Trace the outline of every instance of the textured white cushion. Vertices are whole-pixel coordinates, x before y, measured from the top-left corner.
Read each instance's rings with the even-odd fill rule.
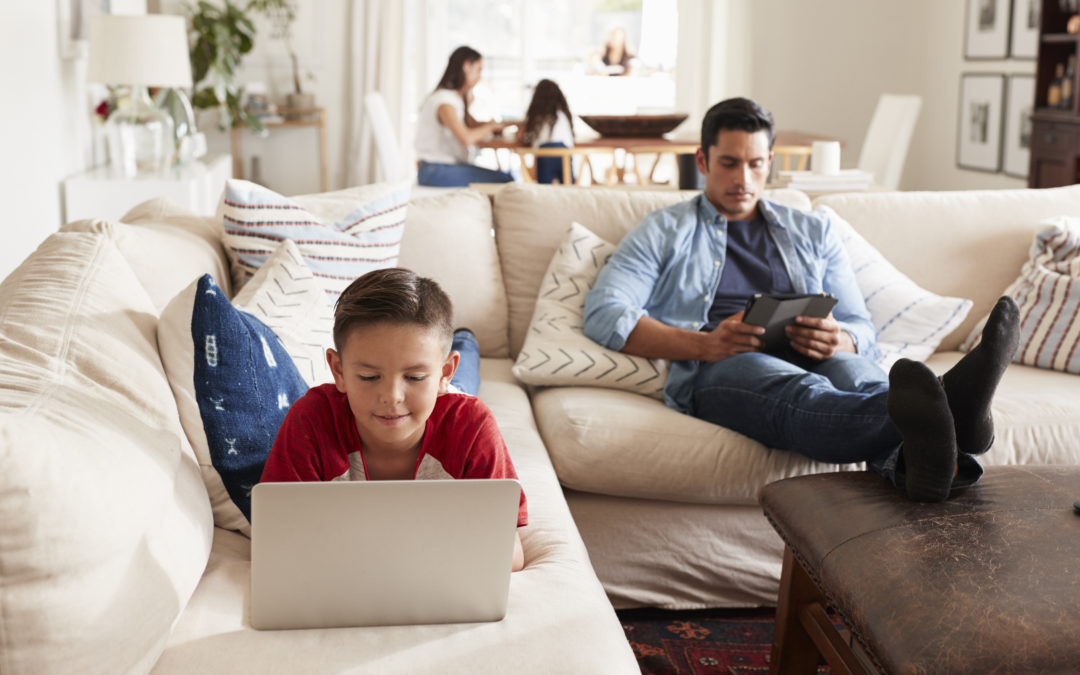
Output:
[[[203,302],[198,280],[176,296],[162,312],[157,336],[162,358],[186,434],[194,449],[213,507],[216,525],[250,534],[248,509],[250,487],[255,484],[288,406],[312,385],[333,380],[325,359],[325,349],[332,344],[332,319],[321,285],[304,263],[293,243],[285,240],[233,300],[233,306]],[[203,346],[202,335],[194,330],[197,316],[209,317],[207,325],[212,326],[215,381],[224,378],[250,383],[238,392],[198,377],[198,366],[211,348]],[[273,356],[278,347],[269,341],[261,344],[260,336],[244,323],[242,310],[277,333],[286,354]],[[213,286],[201,290],[203,294],[214,292]],[[281,392],[289,392],[281,403],[278,398]],[[232,433],[221,433],[222,428],[232,429]],[[295,371],[304,381],[296,382]],[[274,358],[263,359],[266,351]]]
[[[504,357],[508,355],[508,317],[506,293],[492,230],[492,212],[489,197],[472,190],[457,190],[446,194],[410,200],[399,265],[438,282],[453,302],[455,327],[469,327],[476,336],[483,357]]]
[[[111,237],[159,311],[182,289],[203,274],[211,273],[219,285],[228,292],[231,287],[228,261],[221,240],[221,227],[209,218],[198,216],[166,198],[156,198],[135,206],[117,222],[97,219],[74,221],[64,226],[61,231],[104,233]]]
[[[285,240],[252,278],[232,299],[233,304],[256,317],[276,333],[309,387],[334,381],[326,359],[326,349],[333,347],[333,310],[320,284],[304,261],[296,245],[291,240]]]
[[[237,292],[273,252],[284,238],[294,240],[308,265],[333,301],[356,278],[371,270],[396,266],[402,237],[408,200],[408,183],[377,184],[346,191],[289,199],[259,185],[244,180],[229,180],[221,207],[224,227],[224,239],[231,262],[234,287]]]
[[[1019,277],[1002,292],[1016,300],[1020,310],[1020,343],[1014,362],[1076,374],[1080,373],[1080,273],[1080,218],[1063,216],[1043,222],[1042,230],[1035,236]],[[987,316],[983,316],[960,347],[967,352],[979,342]]]
[[[877,345],[881,353],[878,363],[887,371],[896,360],[903,358],[924,361],[936,350],[941,341],[962,323],[973,305],[970,299],[939,296],[919,286],[898,270],[830,207],[823,206],[818,209],[829,217],[848,253],[851,264],[877,334]]]
[[[150,671],[198,581],[209,556],[212,531],[209,503],[192,451],[185,438],[155,345],[156,309],[109,235],[59,232],[50,237],[0,285],[0,672],[10,675],[29,673],[136,673]]]
[[[575,222],[570,227],[563,242],[553,257],[543,279],[530,328],[513,369],[514,375],[523,382],[536,385],[561,386],[570,385],[618,388],[662,399],[668,370],[667,362],[662,359],[650,359],[621,353],[601,346],[584,335],[582,327],[586,292],[593,286],[599,272],[616,247]]]

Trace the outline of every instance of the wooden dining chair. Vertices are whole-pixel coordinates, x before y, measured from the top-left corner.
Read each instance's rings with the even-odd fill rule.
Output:
[[[577,147],[565,148],[556,147],[538,148],[523,146],[514,148],[514,152],[519,156],[522,167],[522,174],[526,182],[536,182],[536,162],[538,158],[549,157],[560,158],[562,162],[562,174],[565,178],[572,175],[572,159],[576,156],[581,156],[583,160],[581,169],[574,184],[582,185],[587,169],[591,182],[595,183],[600,182],[596,177],[589,159],[590,155],[609,155],[614,157],[615,152],[614,148],[598,148],[594,147],[582,148]],[[532,157],[531,166],[526,159]],[[609,177],[604,182],[611,182]]]
[[[812,152],[812,147],[803,145],[778,145],[773,147],[773,164],[775,169],[779,170],[788,171],[792,170],[803,171],[807,170]]]

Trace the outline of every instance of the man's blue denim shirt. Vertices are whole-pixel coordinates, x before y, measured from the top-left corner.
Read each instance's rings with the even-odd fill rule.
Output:
[[[652,213],[625,236],[586,295],[584,331],[589,338],[610,349],[620,350],[642,316],[648,316],[675,327],[698,331],[704,326],[725,261],[727,220],[703,194]],[[832,314],[853,340],[858,353],[873,360],[877,355],[875,331],[843,245],[825,214],[805,212],[762,199],[758,204],[797,293],[829,292],[839,300]],[[672,361],[665,389],[666,404],[684,413],[691,413],[694,382],[700,362],[696,361]]]

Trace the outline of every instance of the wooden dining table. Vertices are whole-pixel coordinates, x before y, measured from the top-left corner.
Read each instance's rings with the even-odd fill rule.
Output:
[[[621,164],[617,164],[608,182],[625,183],[628,175],[632,172],[639,184],[654,183],[654,174],[661,157],[665,154],[684,155],[695,154],[700,144],[700,139],[685,134],[668,137],[635,137],[583,136],[575,139],[575,147],[587,161],[590,148],[613,149],[624,153]],[[843,139],[821,134],[796,130],[777,130],[773,148],[775,153],[802,150],[802,154],[807,157],[814,141],[839,141],[843,147]],[[479,149],[493,149],[499,168],[503,170],[503,162],[499,150],[507,150],[511,154],[527,147],[514,140],[496,137],[477,143]],[[638,158],[642,155],[656,155],[647,176],[641,172]],[[627,166],[625,155],[633,156],[631,166]]]

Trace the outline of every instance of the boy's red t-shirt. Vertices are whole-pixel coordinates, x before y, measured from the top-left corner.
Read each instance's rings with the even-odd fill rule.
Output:
[[[363,462],[361,442],[347,397],[331,383],[314,387],[293,404],[279,430],[261,477],[261,482],[367,480]],[[438,397],[424,429],[414,479],[518,478],[491,410],[478,398],[465,394],[448,393]],[[523,489],[519,504],[518,527],[528,523],[525,493]]]

